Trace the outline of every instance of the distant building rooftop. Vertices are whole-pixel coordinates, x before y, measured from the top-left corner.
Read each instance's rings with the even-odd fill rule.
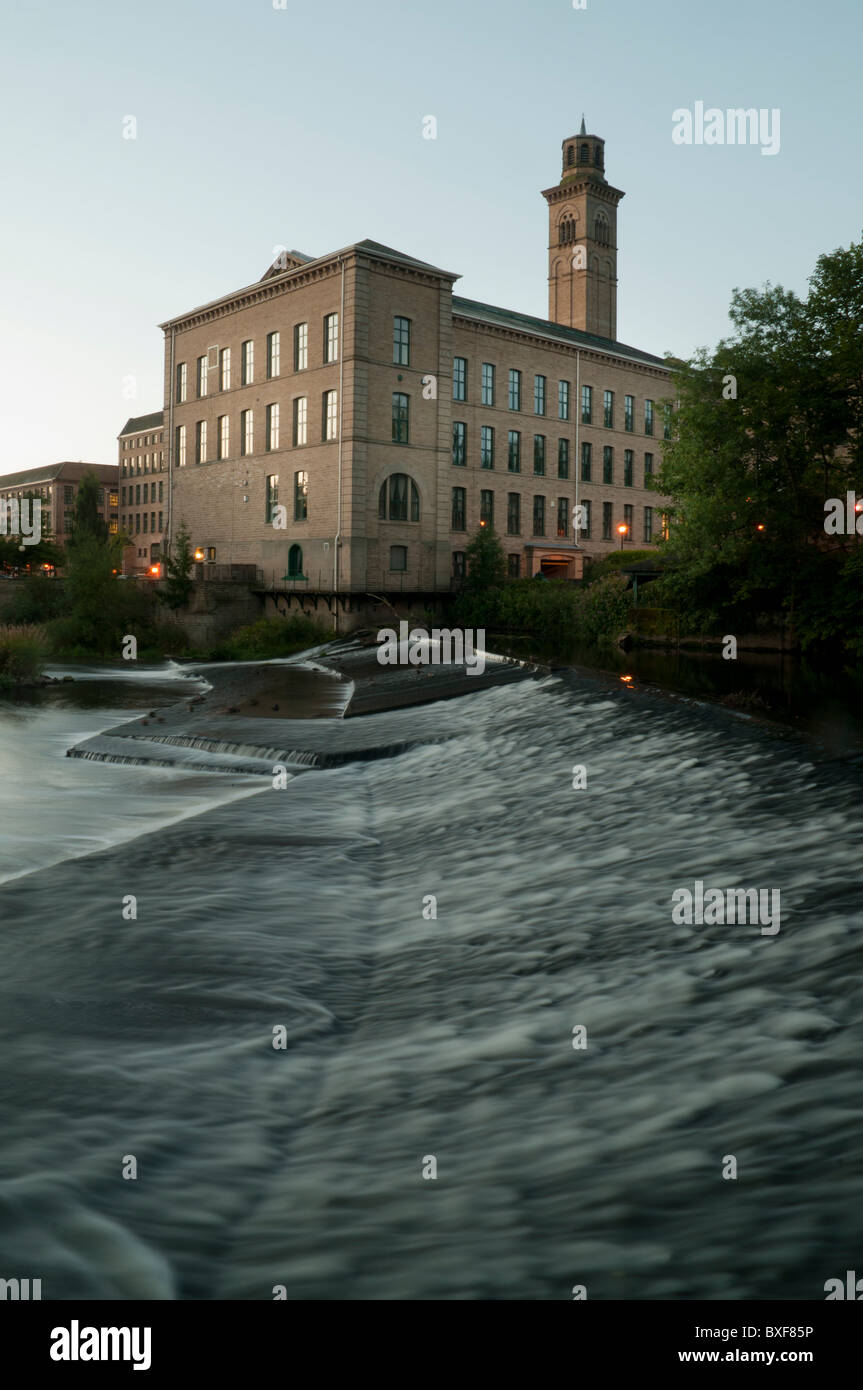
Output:
[[[14,487],[33,486],[44,483],[51,483],[62,477],[64,470],[70,467],[79,470],[92,469],[97,475],[102,477],[109,472],[115,478],[119,466],[90,463],[86,461],[65,461],[38,468],[26,470],[0,475],[0,490]]]

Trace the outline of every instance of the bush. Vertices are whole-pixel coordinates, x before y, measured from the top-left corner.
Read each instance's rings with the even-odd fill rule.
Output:
[[[15,626],[7,624],[0,627],[0,686],[10,686],[31,683],[37,679],[41,673],[46,652],[44,633],[34,625],[23,625]]]
[[[42,624],[59,615],[64,604],[63,584],[55,580],[46,578],[42,575],[33,575],[3,585],[0,594],[2,605],[2,617],[8,624]]]
[[[611,574],[585,590],[566,582],[531,579],[514,580],[479,594],[462,594],[454,605],[453,619],[464,626],[481,627],[492,631],[528,634],[557,653],[564,653],[576,643],[596,643],[612,639],[629,625],[631,617],[631,599],[624,576]]]
[[[320,624],[298,613],[287,618],[262,618],[250,625],[238,629],[209,652],[209,659],[218,661],[243,660],[264,660],[286,656],[328,641],[333,634]]]

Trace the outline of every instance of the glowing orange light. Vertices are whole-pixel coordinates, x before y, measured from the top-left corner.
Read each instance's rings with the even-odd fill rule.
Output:
[[[150,567],[150,574],[158,577],[159,571],[159,565],[154,565]]]
[[[626,524],[620,524],[617,528],[618,533],[621,535],[625,535],[629,528]]]
[[[621,681],[627,684],[630,684],[634,678],[630,675],[621,675],[620,678]]]
[[[194,557],[196,561],[204,561],[204,552],[202,548],[197,548],[194,553]]]
[[[764,524],[759,523],[755,528],[759,531],[763,531],[766,529],[765,528]]]

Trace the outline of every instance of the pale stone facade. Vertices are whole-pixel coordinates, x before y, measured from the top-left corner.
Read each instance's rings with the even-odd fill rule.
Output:
[[[602,140],[583,134],[564,142],[562,183],[544,194],[550,206],[549,321],[453,296],[456,275],[367,240],[315,260],[295,252],[281,256],[258,282],[165,323],[165,430],[172,487],[166,531],[185,521],[205,562],[257,565],[265,586],[299,586],[317,592],[441,592],[459,580],[468,540],[483,519],[493,523],[508,555],[511,573],[579,576],[585,554],[603,554],[622,544],[641,548],[659,533],[662,499],[644,482],[659,466],[668,371],[661,359],[616,342],[616,206],[622,194],[605,183]],[[573,507],[589,508],[589,528],[573,536]],[[520,435],[520,457],[510,446],[510,435]]]

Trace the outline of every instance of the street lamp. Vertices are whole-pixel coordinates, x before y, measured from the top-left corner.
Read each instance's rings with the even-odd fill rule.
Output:
[[[622,550],[625,537],[629,529],[628,524],[622,523],[618,525],[617,530],[620,537],[620,549]]]

